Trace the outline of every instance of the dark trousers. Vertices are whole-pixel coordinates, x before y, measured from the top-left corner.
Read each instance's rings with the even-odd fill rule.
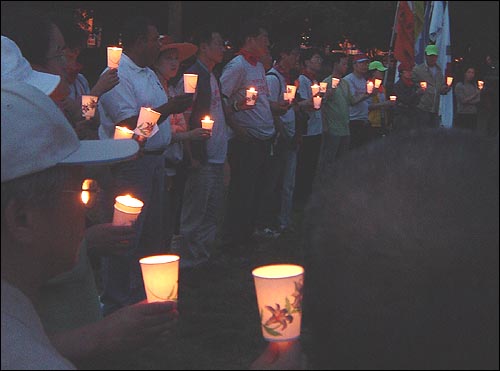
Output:
[[[254,230],[257,211],[263,193],[263,189],[266,177],[266,167],[270,165],[271,140],[260,140],[254,139],[250,142],[245,142],[236,137],[229,141],[228,155],[228,159],[231,170],[231,175],[225,219],[225,234],[226,242],[238,244],[247,242],[251,236]]]
[[[456,114],[455,119],[454,127],[456,128],[469,130],[472,131],[476,131],[477,127],[477,115],[475,114]]]
[[[425,111],[418,109],[417,108],[416,121],[417,128],[438,128],[439,126],[439,117],[438,113],[434,113]]]
[[[317,135],[311,136],[303,136],[302,139],[303,140],[298,152],[297,159],[297,165],[294,196],[294,199],[300,203],[304,203],[309,197],[312,191],[312,187],[316,173],[316,170],[319,158],[322,138],[321,134]]]
[[[349,122],[350,134],[350,149],[354,149],[364,145],[370,141],[370,125],[368,121],[360,120],[352,120]]]

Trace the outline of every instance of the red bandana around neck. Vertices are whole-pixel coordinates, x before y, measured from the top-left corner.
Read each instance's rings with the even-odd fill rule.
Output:
[[[259,57],[258,57],[246,50],[242,49],[238,52],[238,55],[242,55],[248,63],[249,63],[253,66],[256,66],[259,61]]]

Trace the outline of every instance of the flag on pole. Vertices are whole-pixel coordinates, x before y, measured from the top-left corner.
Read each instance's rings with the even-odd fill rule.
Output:
[[[430,24],[429,33],[430,40],[434,42],[439,51],[438,64],[441,68],[444,74],[448,65],[451,61],[451,46],[449,20],[448,1],[435,1]],[[442,95],[440,101],[440,109],[441,123],[444,127],[451,128],[453,123],[453,91],[451,90],[446,95]]]
[[[397,60],[402,63],[408,63],[413,66],[414,62],[414,19],[413,12],[408,1],[400,1],[398,9],[396,29],[396,39],[394,49],[394,55]]]
[[[415,39],[415,64],[422,64],[424,61],[424,50],[429,41],[428,37],[428,33],[430,22],[431,7],[432,1],[414,1],[414,15],[415,31],[414,35]]]

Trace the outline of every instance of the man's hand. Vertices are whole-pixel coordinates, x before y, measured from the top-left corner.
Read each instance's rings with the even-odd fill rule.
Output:
[[[97,224],[90,227],[86,230],[85,237],[89,251],[93,251],[102,256],[117,255],[122,255],[128,252],[129,249],[136,236],[135,226],[115,226],[111,223],[105,223],[103,224]]]
[[[90,95],[98,96],[98,97],[107,92],[117,85],[119,83],[118,70],[113,68],[109,69],[100,76],[97,82],[90,92]]]
[[[189,140],[205,140],[211,137],[211,130],[200,128],[195,128],[197,129],[190,130],[188,133]]]
[[[262,355],[251,364],[249,368],[252,370],[303,370],[307,369],[307,360],[303,352],[299,340],[294,341],[280,342],[271,342]]]

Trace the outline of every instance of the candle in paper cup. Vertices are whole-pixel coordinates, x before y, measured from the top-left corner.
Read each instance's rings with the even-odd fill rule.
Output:
[[[86,95],[82,95],[82,116],[86,118],[86,120],[89,120],[94,117],[96,108],[97,107],[98,97],[96,96]]]
[[[392,95],[389,97],[390,101],[396,101],[397,97],[394,95]]]
[[[287,341],[299,338],[301,329],[302,307],[304,276],[304,270],[302,266],[287,264],[278,264],[259,267],[252,271],[256,291],[257,301],[261,322],[262,333],[265,340],[273,342],[276,341]]]
[[[311,87],[313,97],[314,96],[316,96],[320,91],[320,86],[317,84],[313,84]]]
[[[477,85],[478,83],[478,89],[482,90],[484,86],[484,81],[478,80]]]
[[[424,90],[426,90],[427,86],[427,82],[423,81],[421,82],[420,83],[420,87]]]
[[[319,83],[320,89],[320,93],[326,93],[327,87],[327,83],[325,82],[321,82]]]
[[[206,115],[208,116],[203,117],[205,118],[201,120],[202,126],[202,128],[208,130],[212,131],[213,126],[214,122],[214,120],[211,120],[210,116]]]
[[[366,90],[367,94],[371,94],[373,93],[374,83],[371,81],[367,81],[366,86]]]
[[[246,105],[251,106],[255,105],[256,103],[257,98],[258,94],[257,89],[256,91],[254,87],[250,87],[250,88],[246,90]]]
[[[449,86],[451,86],[453,81],[453,77],[447,77],[446,80],[446,84]]]
[[[122,52],[122,48],[118,47],[107,47],[107,59],[108,67],[111,68],[118,68],[120,61]]]
[[[123,139],[131,139],[133,136],[134,132],[131,130],[125,127],[119,126],[115,126],[114,139],[120,140]]]
[[[146,137],[150,137],[154,135],[158,130],[157,123],[161,115],[161,113],[153,110],[147,107],[141,107],[137,123],[137,128],[133,131],[138,135]]]
[[[318,96],[314,96],[313,99],[314,109],[319,109],[321,106],[322,99],[321,96],[317,95]]]
[[[377,79],[377,77],[374,81],[374,87],[375,89],[379,89],[380,85],[381,85],[382,81],[381,79]]]
[[[291,103],[290,94],[286,92],[285,93],[284,91],[283,96],[284,101],[289,101],[287,102]]]
[[[293,101],[291,100],[295,99],[296,91],[297,87],[294,85],[287,85],[286,88],[287,92],[289,95],[289,101]]]
[[[338,85],[340,81],[340,79],[336,78],[332,78],[332,88],[337,88]]]
[[[143,206],[143,202],[129,195],[119,196],[115,198],[114,211],[113,220],[112,224],[116,226],[129,226],[133,224],[133,223],[141,212]]]
[[[195,93],[196,91],[198,76],[197,74],[184,74],[184,92],[187,93]]]
[[[178,297],[178,287],[179,265],[180,257],[177,255],[158,255],[141,258],[139,261],[141,267],[142,275],[148,303],[170,301],[177,301]]]

